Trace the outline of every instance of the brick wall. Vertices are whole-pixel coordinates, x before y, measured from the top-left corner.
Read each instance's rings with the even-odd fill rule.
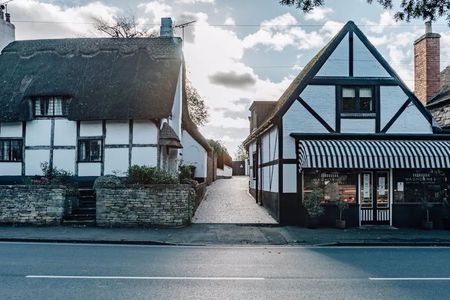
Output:
[[[433,33],[427,33],[416,41],[414,44],[415,66],[415,94],[424,105],[426,105],[427,101],[439,92],[440,88],[440,35]]]
[[[129,227],[140,226],[146,227],[153,226],[180,226],[189,224],[194,213],[195,209],[195,190],[188,185],[150,185],[145,187],[137,187],[115,188],[108,189],[104,188],[96,189],[96,221],[98,226],[106,226],[110,227],[117,226]]]
[[[61,187],[27,186],[0,186],[0,224],[17,224],[40,225],[53,225],[60,224],[63,218],[66,205],[65,189]]]

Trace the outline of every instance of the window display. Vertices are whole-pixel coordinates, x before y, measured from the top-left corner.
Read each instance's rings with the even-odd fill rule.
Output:
[[[338,201],[343,201],[349,203],[356,203],[357,191],[357,177],[356,173],[343,171],[326,171],[313,170],[304,172],[304,190],[305,198],[314,188],[318,188],[322,190],[324,195],[323,203],[334,203]]]

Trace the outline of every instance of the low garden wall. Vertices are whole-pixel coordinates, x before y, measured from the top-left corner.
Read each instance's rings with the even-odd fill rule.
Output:
[[[155,226],[181,226],[189,224],[196,208],[196,192],[190,185],[176,184],[157,184],[157,185],[118,187],[104,188],[105,187],[96,188],[96,220],[97,226],[106,226],[110,227],[117,226],[129,227],[140,226],[146,227]]]
[[[66,191],[64,187],[34,186],[29,186],[17,185],[15,186],[0,186],[0,224],[16,224],[39,225],[55,225],[61,223],[67,206],[66,201]]]

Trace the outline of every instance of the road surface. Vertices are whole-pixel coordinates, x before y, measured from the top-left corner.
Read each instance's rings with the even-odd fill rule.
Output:
[[[0,299],[279,299],[448,299],[450,291],[450,248],[405,248],[295,247],[199,247],[48,244],[0,243]]]

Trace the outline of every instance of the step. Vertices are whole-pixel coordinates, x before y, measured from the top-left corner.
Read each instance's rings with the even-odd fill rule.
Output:
[[[95,220],[96,216],[95,214],[73,214],[66,217],[65,216],[65,220]]]
[[[76,220],[63,220],[62,225],[66,226],[81,227],[92,227],[96,225],[96,223],[95,219],[93,220],[86,220],[82,221]]]
[[[84,207],[82,208],[76,208],[72,209],[72,214],[91,214],[95,215],[96,213],[96,208],[94,207]]]

